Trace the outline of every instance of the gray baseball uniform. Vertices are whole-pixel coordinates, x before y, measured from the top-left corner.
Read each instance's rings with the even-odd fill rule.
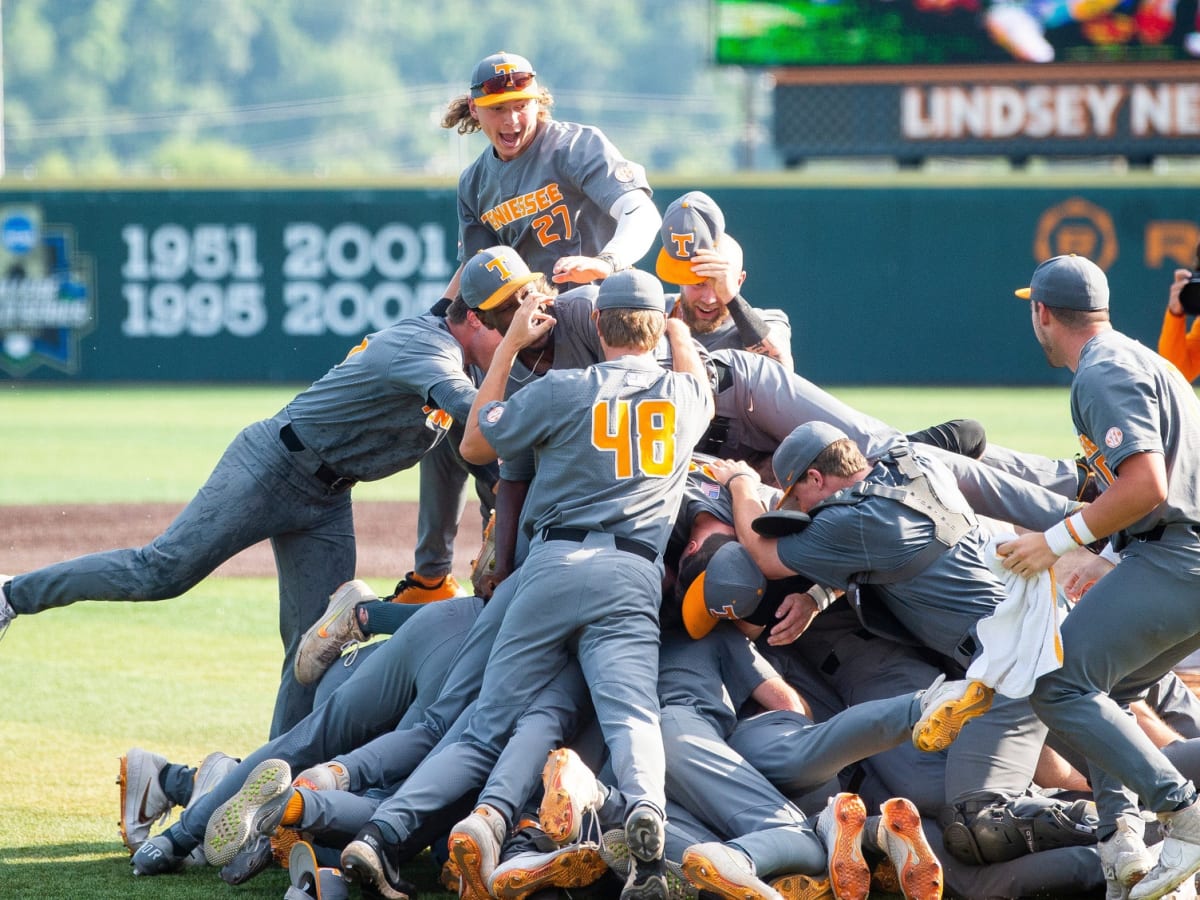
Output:
[[[777,550],[781,561],[791,569],[824,585],[844,589],[853,581],[867,581],[872,573],[900,572],[934,541],[933,520],[894,499],[865,494],[852,503],[819,507],[805,531],[778,539]],[[905,580],[871,585],[874,598],[863,596],[864,618],[880,604],[908,631],[908,637],[965,667],[978,649],[974,629],[978,620],[990,614],[1005,595],[1004,585],[989,571],[983,554],[987,536],[975,525],[927,566]],[[950,747],[945,783],[947,804],[974,795],[1018,796],[1028,789],[1046,732],[1026,701],[997,696],[990,711],[973,722]],[[929,479],[937,496],[952,509],[969,509],[949,470],[918,446],[912,447],[912,456]],[[887,458],[875,464],[865,481],[884,486],[905,486],[908,478]]]
[[[1145,517],[1112,537],[1113,546],[1122,552],[1120,563],[1093,586],[1062,626],[1064,662],[1062,668],[1039,679],[1031,700],[1039,716],[1064,742],[1089,759],[1102,824],[1111,824],[1131,803],[1119,786],[1133,790],[1151,811],[1168,811],[1196,797],[1195,787],[1174,768],[1121,707],[1200,645],[1200,454],[1200,405],[1191,386],[1154,352],[1114,330],[1095,335],[1081,350],[1071,389],[1071,419],[1103,491],[1123,462],[1137,453],[1162,454],[1167,474],[1167,498]]]
[[[795,427],[810,421],[823,421],[839,427],[856,443],[868,459],[877,459],[906,438],[896,428],[854,409],[806,379],[763,356],[739,350],[720,350],[711,355],[720,375],[714,423],[699,449],[722,458],[743,459],[753,464],[768,458]],[[931,448],[941,461],[953,471],[961,490],[978,513],[1033,529],[1043,529],[1074,511],[1077,486],[1076,466],[1072,460],[1055,461],[994,447],[994,465],[987,465],[958,454]],[[1031,490],[1030,478],[1046,490]]]
[[[624,193],[640,190],[652,194],[643,167],[624,159],[614,145],[597,128],[568,122],[543,121],[532,144],[513,160],[501,161],[490,146],[460,175],[457,195],[460,227],[460,261],[499,243],[515,248],[533,272],[551,273],[558,258],[573,255],[594,256],[613,237],[617,224],[608,211]]]
[[[19,615],[87,600],[159,600],[181,595],[239,551],[263,540],[271,540],[279,576],[280,632],[286,650],[270,735],[280,735],[310,712],[315,686],[300,686],[293,674],[294,657],[303,634],[324,611],[330,593],[355,575],[355,547],[350,490],[355,482],[382,478],[412,466],[443,438],[452,418],[466,417],[476,389],[465,373],[463,351],[441,318],[418,315],[367,337],[348,357],[294,399],[274,417],[248,426],[234,439],[199,492],[161,536],[144,547],[90,554],[13,578],[8,598]]]
[[[689,375],[667,371],[643,357],[626,357],[580,370],[550,372],[501,403],[490,403],[480,411],[479,424],[484,437],[505,459],[536,447],[539,460],[523,513],[534,522],[537,535],[518,575],[519,583],[489,657],[477,703],[461,741],[430,757],[405,784],[405,793],[433,799],[438,789],[459,788],[464,754],[492,765],[517,719],[562,667],[570,647],[578,658],[625,794],[635,803],[645,800],[663,809],[663,760],[656,694],[661,556],[680,497],[688,458],[706,420],[711,400],[706,387]],[[425,811],[390,802],[381,806],[374,821],[404,840]],[[481,794],[481,802],[499,803],[490,779]],[[524,796],[506,798],[510,808],[524,801]]]

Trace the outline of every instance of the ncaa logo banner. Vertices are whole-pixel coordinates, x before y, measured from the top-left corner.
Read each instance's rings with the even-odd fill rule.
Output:
[[[79,370],[79,340],[96,326],[90,260],[74,251],[72,235],[64,227],[44,224],[41,210],[37,205],[0,205],[0,370],[17,377],[44,365],[70,374]]]

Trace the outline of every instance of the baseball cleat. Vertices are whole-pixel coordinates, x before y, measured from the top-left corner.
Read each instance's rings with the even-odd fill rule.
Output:
[[[600,787],[593,773],[575,752],[567,747],[550,752],[542,774],[544,792],[539,811],[539,818],[542,831],[559,846],[578,840],[581,832],[583,816],[589,810],[595,812],[601,805]]]
[[[914,745],[920,750],[927,752],[936,752],[947,748],[956,738],[964,725],[972,719],[984,714],[990,708],[995,690],[978,681],[946,681],[943,674],[920,697],[921,716],[913,727],[912,738]]]
[[[901,892],[907,900],[940,900],[943,892],[943,877],[942,866],[926,839],[921,826],[920,813],[912,802],[904,798],[891,798],[880,806],[879,845],[884,849],[896,872]]]
[[[121,838],[131,855],[149,838],[151,826],[165,821],[169,815],[173,805],[164,792],[159,781],[159,775],[168,762],[165,757],[134,747],[121,757],[117,782],[119,786],[121,814],[118,825]]]
[[[164,833],[143,841],[131,858],[130,862],[134,876],[153,876],[172,873],[180,870],[184,864],[185,857],[176,852],[174,845],[168,836]]]
[[[1108,838],[1096,844],[1106,884],[1106,898],[1113,900],[1128,900],[1130,889],[1142,879],[1153,866],[1155,860],[1143,841],[1145,824],[1138,816],[1122,815],[1116,819],[1116,831]]]
[[[397,585],[391,597],[386,598],[394,602],[413,604],[422,604],[466,595],[453,575],[449,574],[435,579],[429,579],[410,570]]]
[[[475,811],[456,825],[450,833],[448,841],[449,855],[456,862],[460,875],[459,900],[490,900],[489,885],[498,862],[502,845],[507,829],[504,819],[496,809],[487,805],[480,805]]]
[[[297,841],[290,851],[287,866],[291,880],[291,888],[285,896],[285,900],[302,897],[312,898],[312,900],[348,900],[349,894],[347,883],[339,869],[319,866],[313,846],[305,841]]]
[[[536,892],[546,888],[570,889],[583,887],[593,884],[607,871],[607,865],[595,843],[574,843],[548,852],[528,851],[517,854],[496,866],[493,872],[490,887],[491,896],[501,900],[521,900]]]
[[[342,869],[347,880],[368,886],[387,900],[409,900],[416,895],[416,888],[401,876],[398,848],[384,839],[377,825],[369,822],[344,849],[341,856]],[[368,892],[364,886],[364,896]]]
[[[357,620],[357,607],[360,602],[379,599],[370,587],[360,580],[353,580],[343,584],[331,595],[325,611],[319,620],[306,631],[299,646],[294,665],[295,678],[302,684],[314,684],[347,648],[365,641],[366,637]]]
[[[204,851],[210,865],[223,866],[231,862],[246,843],[257,835],[270,835],[280,823],[294,790],[291,785],[291,772],[287,763],[277,759],[269,759],[258,764],[247,777],[241,788],[214,811],[207,824],[204,842]]]
[[[710,892],[725,900],[783,900],[782,896],[773,888],[756,876],[752,862],[742,853],[722,843],[710,842],[693,845],[683,852],[682,865],[685,876],[701,890]]]
[[[1190,806],[1178,811],[1158,814],[1160,829],[1166,836],[1159,846],[1158,860],[1146,875],[1131,888],[1129,894],[1130,900],[1156,900],[1170,894],[1200,871],[1200,802],[1193,802]]]
[[[267,869],[275,859],[270,836],[260,834],[252,836],[231,860],[220,869],[219,876],[226,883],[235,886],[246,882]]]
[[[332,763],[319,764],[306,769],[296,776],[293,782],[293,786],[307,788],[314,791],[329,790],[350,791],[349,776],[342,764]]]
[[[826,846],[829,876],[833,891],[838,900],[865,900],[869,894],[870,882],[870,870],[862,853],[861,840],[866,818],[866,807],[857,794],[842,792],[831,798],[816,820],[815,830]]]
[[[220,751],[216,751],[210,754],[203,760],[193,776],[193,790],[184,811],[190,808],[202,797],[213,790],[218,783],[239,764],[239,760]],[[207,859],[201,845],[194,848],[185,861],[186,866],[207,865]]]
[[[625,826],[626,841],[633,856],[637,859],[648,862],[662,858],[665,841],[665,825],[663,817],[655,808],[644,803],[638,803],[626,819]]]
[[[770,886],[786,900],[836,900],[828,877],[799,874],[777,877],[770,881]]]
[[[612,829],[603,835],[599,849],[600,855],[611,871],[623,881],[627,881],[630,876],[632,857],[626,838],[625,829]],[[684,874],[681,867],[672,861],[665,861],[666,900],[698,900],[699,894],[698,890]]]

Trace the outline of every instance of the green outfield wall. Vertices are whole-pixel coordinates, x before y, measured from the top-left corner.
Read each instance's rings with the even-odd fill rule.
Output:
[[[428,189],[376,187],[209,189],[0,189],[0,379],[34,381],[200,381],[307,382],[320,376],[365,334],[425,309],[439,298],[457,263],[453,185]],[[796,367],[803,374],[827,384],[1061,384],[1066,375],[1048,369],[1031,335],[1027,306],[1012,297],[1041,259],[1067,251],[1093,257],[1110,275],[1116,326],[1153,346],[1174,267],[1190,265],[1200,234],[1200,180],[1186,185],[1114,176],[1090,184],[886,182],[707,185],[681,184],[656,189],[660,210],[682,191],[701,186],[722,205],[731,232],[745,248],[747,279],[743,292],[755,306],[783,308],[791,316]]]

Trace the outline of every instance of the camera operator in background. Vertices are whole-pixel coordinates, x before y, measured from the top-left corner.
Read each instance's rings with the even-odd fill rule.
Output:
[[[1158,342],[1158,353],[1178,368],[1189,382],[1194,381],[1200,373],[1200,318],[1194,318],[1190,330],[1187,326],[1187,316],[1200,317],[1200,245],[1198,245],[1193,271],[1181,268],[1174,271],[1174,280],[1169,291],[1169,299]]]

